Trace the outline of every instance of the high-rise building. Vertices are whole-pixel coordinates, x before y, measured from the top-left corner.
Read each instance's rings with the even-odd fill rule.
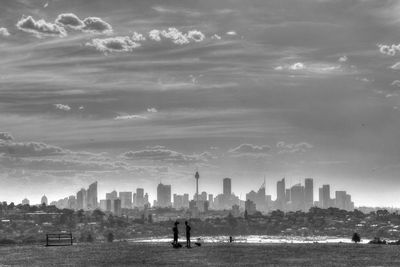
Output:
[[[76,201],[76,197],[74,195],[70,195],[72,196],[69,196],[68,201],[68,208],[73,210],[76,209],[76,205],[77,205]]]
[[[115,191],[109,192],[111,193],[106,193],[106,199],[108,199],[113,200],[118,198],[118,194],[117,191],[113,190]]]
[[[283,179],[277,182],[277,196],[276,203],[277,209],[284,210],[286,209],[286,197],[285,182],[285,178],[283,178]]]
[[[48,205],[48,200],[46,196],[44,194],[41,199],[41,205],[42,205],[45,204],[43,205]]]
[[[96,209],[98,204],[97,199],[97,182],[93,182],[95,183],[90,184],[88,189],[87,192],[87,208],[88,210],[92,210]]]
[[[86,198],[87,200],[87,194],[86,190],[82,188],[81,190],[77,192],[77,198],[76,196],[77,202],[77,209],[79,210],[81,209],[86,210],[87,208],[87,203]]]
[[[177,210],[184,208],[183,203],[183,195],[174,194],[173,197],[173,208]]]
[[[112,203],[112,213],[116,216],[121,216],[121,200],[117,198],[118,199],[115,199],[111,201]]]
[[[183,207],[185,208],[189,208],[189,194],[184,194],[183,197]]]
[[[232,195],[231,194],[231,179],[229,178],[224,178],[223,181],[223,195],[228,196]]]
[[[121,208],[124,209],[131,209],[132,207],[132,192],[119,192],[119,197],[121,201]]]
[[[161,183],[160,183],[157,188],[157,206],[160,207],[171,207],[171,185],[165,185]]]
[[[291,202],[290,209],[293,211],[300,211],[298,210],[304,211],[305,209],[305,199],[304,188],[301,184],[297,184],[291,187]]]
[[[336,191],[335,194],[335,207],[344,210],[346,210],[346,195],[347,197],[346,191]]]
[[[105,211],[107,210],[107,200],[105,199],[101,199],[100,202],[100,206],[99,204],[100,210]]]
[[[330,185],[328,184],[326,184],[322,186],[322,208],[326,209],[330,207],[331,207],[330,189]],[[321,202],[321,199],[320,200]]]
[[[137,188],[136,191],[136,207],[140,207],[141,208],[143,207],[145,202],[144,197],[144,189],[142,188]]]
[[[305,187],[304,191],[305,197],[305,210],[307,211],[312,207],[314,202],[313,179],[311,178],[306,178],[305,181]]]

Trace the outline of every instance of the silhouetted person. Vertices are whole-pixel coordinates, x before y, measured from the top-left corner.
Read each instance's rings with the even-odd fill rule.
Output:
[[[175,246],[173,247],[178,246],[178,226],[179,222],[177,220],[174,224],[174,227],[172,228],[173,232],[173,236],[174,240],[173,241],[173,246]]]
[[[233,237],[231,235],[229,238],[229,242],[232,243],[233,241]]]
[[[191,228],[187,221],[185,221],[186,229],[186,246],[187,248],[191,248],[190,238],[190,234]]]

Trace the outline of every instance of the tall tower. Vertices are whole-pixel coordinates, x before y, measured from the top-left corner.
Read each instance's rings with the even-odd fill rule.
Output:
[[[199,173],[198,172],[197,170],[195,174],[196,184],[196,202],[198,202],[199,193],[198,188],[198,181],[200,177]]]

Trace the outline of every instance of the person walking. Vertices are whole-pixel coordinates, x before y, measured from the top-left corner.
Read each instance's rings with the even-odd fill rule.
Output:
[[[185,220],[186,230],[186,246],[187,248],[191,248],[190,235],[191,228],[188,222],[186,221]]]
[[[179,222],[177,221],[175,221],[174,226],[172,229],[173,233],[173,246],[176,247],[178,246],[178,235],[179,231],[178,230],[178,226]]]

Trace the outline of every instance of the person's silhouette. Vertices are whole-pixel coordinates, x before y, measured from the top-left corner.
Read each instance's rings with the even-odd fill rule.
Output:
[[[174,224],[174,227],[172,228],[173,234],[173,246],[178,246],[178,226],[179,222],[177,220]]]
[[[186,246],[187,248],[191,248],[190,235],[191,228],[188,222],[186,221],[185,220],[186,230]]]

